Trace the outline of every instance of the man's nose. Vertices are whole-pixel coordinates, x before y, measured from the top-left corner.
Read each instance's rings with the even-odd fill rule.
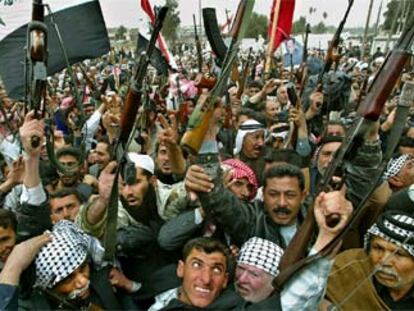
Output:
[[[68,208],[64,208],[63,211],[63,218],[67,220],[69,220],[70,215],[69,210]]]
[[[123,191],[127,194],[133,193],[132,192],[132,187],[130,185],[126,184],[124,187]]]
[[[242,187],[241,192],[241,194],[244,199],[248,199],[250,194],[250,193],[247,187],[245,186],[246,187]]]
[[[204,285],[208,285],[210,283],[211,279],[211,271],[208,269],[203,269],[201,272],[201,279]]]
[[[248,280],[248,272],[246,271],[242,271],[242,273],[238,276],[237,281],[240,283],[246,283]]]
[[[79,289],[84,288],[87,284],[89,280],[89,279],[84,273],[78,272],[77,273],[75,277],[75,285],[77,289]]]
[[[287,204],[286,196],[283,194],[280,195],[279,204],[281,206],[286,206]]]

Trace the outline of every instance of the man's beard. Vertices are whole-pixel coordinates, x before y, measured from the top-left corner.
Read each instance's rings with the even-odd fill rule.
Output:
[[[148,189],[143,198],[142,203],[139,207],[130,207],[127,201],[124,197],[121,197],[121,200],[124,206],[126,206],[129,214],[137,221],[148,225],[149,221],[154,218],[158,216],[156,201],[157,202],[155,189],[152,184],[149,184]]]

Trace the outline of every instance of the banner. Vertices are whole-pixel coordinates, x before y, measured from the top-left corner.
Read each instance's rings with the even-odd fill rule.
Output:
[[[99,2],[95,0],[54,0],[49,2],[55,20],[60,31],[70,64],[76,63],[88,58],[95,58],[109,52],[110,48],[108,35]],[[10,97],[21,100],[24,96],[25,72],[24,67],[26,56],[26,47],[27,25],[31,20],[32,0],[20,0],[13,2],[0,2],[0,75],[4,83],[7,92]],[[62,51],[49,15],[45,7],[45,22],[48,28],[48,55],[47,74],[52,75],[66,67]]]
[[[271,11],[269,20],[268,33],[268,38],[270,43],[272,35],[274,36],[273,51],[277,49],[281,42],[289,37],[291,33],[294,12],[295,4],[295,0],[274,0]],[[275,34],[272,33],[273,20],[275,16],[275,11],[277,7],[278,2],[280,2],[280,7],[279,12],[276,13],[277,24],[276,27]]]

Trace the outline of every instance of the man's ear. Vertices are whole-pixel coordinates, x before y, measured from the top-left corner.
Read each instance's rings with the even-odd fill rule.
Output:
[[[155,189],[157,185],[157,178],[154,174],[152,177],[151,175],[150,182],[153,186]]]
[[[308,193],[307,189],[304,189],[301,194],[302,194],[302,198],[301,202],[303,202],[307,196],[308,194]]]
[[[183,278],[184,272],[184,262],[181,260],[179,260],[177,267],[176,273],[179,278]]]
[[[225,281],[223,283],[223,288],[226,288],[228,284],[229,277],[229,273],[226,273],[225,276]]]

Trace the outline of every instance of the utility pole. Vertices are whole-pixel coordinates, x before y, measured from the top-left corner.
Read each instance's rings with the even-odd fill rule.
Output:
[[[368,11],[365,28],[363,39],[361,52],[361,56],[364,57],[365,53],[365,49],[367,42],[367,38],[368,34],[369,26],[371,15],[373,5],[373,1],[375,0],[370,0]]]
[[[375,26],[374,36],[375,38],[378,34],[379,24],[382,11],[383,0],[381,0],[381,2],[378,10],[376,23]]]
[[[392,36],[396,30],[397,24],[398,19],[399,21],[399,16],[402,12],[403,4],[404,4],[404,0],[400,0],[398,4],[398,6],[394,13],[394,15],[392,21],[391,29],[390,29],[386,43],[385,53],[386,52],[388,52],[389,48],[389,44]]]

